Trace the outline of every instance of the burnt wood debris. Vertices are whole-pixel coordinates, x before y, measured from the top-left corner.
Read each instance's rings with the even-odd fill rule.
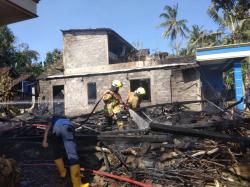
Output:
[[[241,115],[232,115],[228,112],[221,111],[212,113],[202,112],[192,112],[185,109],[181,103],[168,104],[142,108],[136,112],[149,123],[149,127],[140,130],[133,120],[127,120],[125,131],[119,131],[113,127],[107,126],[102,112],[96,112],[91,116],[87,115],[71,118],[76,126],[81,126],[76,133],[79,154],[82,162],[81,166],[85,169],[83,173],[89,180],[92,186],[137,186],[130,183],[99,175],[87,169],[107,172],[116,175],[126,177],[150,186],[249,186],[250,174],[249,158],[250,136],[250,130],[249,126],[250,116],[246,111]],[[26,113],[12,118],[0,118],[0,140],[1,144],[0,171],[0,185],[4,184],[4,179],[11,181],[11,186],[41,186],[41,184],[48,186],[70,186],[70,180],[62,181],[56,174],[56,170],[50,157],[51,153],[50,147],[45,150],[41,145],[42,136],[47,123],[46,117]],[[55,178],[50,177],[55,174]],[[223,109],[227,111],[231,109]]]

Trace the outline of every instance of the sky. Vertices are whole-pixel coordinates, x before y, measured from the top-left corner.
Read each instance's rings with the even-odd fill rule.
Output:
[[[38,51],[40,55],[40,60],[44,60],[47,52],[56,48],[63,49],[63,40],[61,30],[74,29],[99,28],[110,28],[114,30],[129,42],[135,45],[139,48],[149,48],[151,52],[160,51],[166,51],[171,52],[168,41],[162,37],[163,30],[165,29],[156,27],[163,21],[159,16],[163,11],[164,5],[175,5],[177,2],[179,6],[178,17],[180,19],[187,19],[189,28],[194,24],[203,25],[203,29],[214,30],[218,27],[209,17],[206,12],[211,0],[41,0],[38,5],[38,18],[33,19],[20,22],[9,25],[11,29],[17,38],[17,44],[22,43],[27,43],[31,49]]]

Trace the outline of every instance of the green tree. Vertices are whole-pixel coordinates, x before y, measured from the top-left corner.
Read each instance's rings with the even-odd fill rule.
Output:
[[[28,44],[22,43],[16,48],[15,53],[12,54],[12,59],[13,59],[12,63],[12,67],[18,72],[21,74],[26,74],[35,75],[35,76],[39,75],[39,72],[41,72],[45,69],[39,64],[42,64],[38,62],[39,54],[38,52],[29,48]]]
[[[193,24],[189,37],[189,42],[188,40],[189,45],[196,47],[194,48],[208,47],[212,46],[217,45],[220,43],[220,39],[222,32],[218,30],[218,31],[215,32],[211,31],[204,30],[202,26],[194,25]]]
[[[249,13],[250,1],[248,0],[211,0],[211,4],[209,7],[208,12],[209,16],[213,19],[215,23],[219,24],[220,28],[224,30],[224,39],[222,44],[232,44],[250,41],[250,11]],[[244,85],[245,89],[249,87],[249,67],[250,61],[247,57],[242,65]],[[232,76],[230,72],[227,72],[227,75],[224,80],[228,85],[232,84]]]
[[[18,72],[22,74],[31,74],[36,75],[40,72],[43,71],[43,67],[38,62],[39,53],[35,50],[31,50],[27,44],[21,44],[17,46],[16,47],[15,42],[16,38],[10,29],[6,26],[0,26],[0,67],[4,67],[9,66],[7,67],[12,67]]]
[[[204,30],[202,26],[197,25],[193,25],[189,33],[187,43],[187,47],[180,50],[180,54],[181,56],[188,55],[194,55],[196,51],[197,48],[208,47],[209,47],[221,44],[221,37],[223,33],[222,31],[218,30],[216,32]]]
[[[184,53],[184,55],[190,55],[195,54],[196,48],[203,47],[204,47],[205,40],[206,36],[206,32],[203,28],[202,26],[194,25],[193,25],[190,31],[187,44],[187,48],[182,50],[182,53]]]
[[[51,65],[57,62],[62,62],[62,58],[63,56],[62,51],[58,49],[55,49],[51,52],[47,52],[46,57],[44,62],[44,66],[47,67],[50,65]]]
[[[15,64],[14,68],[17,69],[15,70],[21,73],[26,73],[31,71],[32,67],[34,67],[34,64],[36,64],[38,60],[39,54],[38,52],[30,49],[28,45],[23,43],[19,45],[19,50],[15,52]]]
[[[12,59],[14,52],[15,54],[15,46],[14,48],[15,37],[10,29],[6,26],[0,26],[0,67],[8,66],[12,66],[13,58]]]
[[[187,20],[186,19],[182,19],[178,20],[177,18],[178,12],[178,4],[172,7],[168,5],[167,4],[164,8],[165,13],[160,14],[160,18],[163,18],[164,20],[159,26],[159,27],[163,27],[165,30],[163,33],[163,37],[171,40],[172,46],[176,52],[176,55],[179,55],[180,44],[177,40],[177,39],[179,36],[183,38],[184,37],[186,38],[189,31],[188,27],[186,26],[187,22]]]
[[[219,30],[216,31],[216,32],[204,30],[202,26],[194,25],[193,25],[191,30],[189,34],[187,45],[187,55],[191,55],[195,54],[196,49],[198,48],[216,46],[214,45],[218,45],[221,43],[221,39],[223,32]]]
[[[243,78],[245,90],[246,89],[250,87],[249,77],[250,73],[250,57],[246,58],[243,60],[242,67]]]
[[[224,30],[225,34],[225,37],[224,44],[235,43],[241,42],[248,41],[250,40],[250,32],[249,34],[250,26],[249,13],[250,1],[248,0],[211,0],[211,4],[208,9],[208,15],[213,19],[215,23],[219,24],[220,28]]]

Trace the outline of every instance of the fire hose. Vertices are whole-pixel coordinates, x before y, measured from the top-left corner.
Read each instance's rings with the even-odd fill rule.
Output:
[[[87,169],[83,168],[80,168],[81,171],[88,171],[92,173],[93,174],[103,176],[114,179],[121,181],[126,182],[142,187],[152,187],[152,185],[151,184],[147,184],[134,180],[130,178],[125,177],[112,174],[100,171]],[[21,164],[21,166],[39,166],[37,167],[42,166],[55,166],[54,164],[46,163],[40,163],[38,164]]]

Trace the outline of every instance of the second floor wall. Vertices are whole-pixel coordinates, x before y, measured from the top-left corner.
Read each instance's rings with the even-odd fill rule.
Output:
[[[116,64],[121,64],[122,67],[126,64],[129,62],[134,61],[133,56],[137,51],[134,47],[113,30],[105,28],[98,29],[76,29],[63,31],[63,40],[64,50],[63,54],[64,70],[65,70],[64,74],[67,75],[86,73],[90,73],[102,71],[109,71],[113,69],[116,70],[117,68]],[[125,66],[131,67],[131,64]]]
[[[96,66],[103,66],[108,65],[108,40],[107,35],[105,31],[96,33],[84,31],[84,35],[81,31],[64,31],[63,34],[64,34],[63,43],[64,47],[63,60],[64,64],[65,74],[71,74],[83,72],[87,72]]]

